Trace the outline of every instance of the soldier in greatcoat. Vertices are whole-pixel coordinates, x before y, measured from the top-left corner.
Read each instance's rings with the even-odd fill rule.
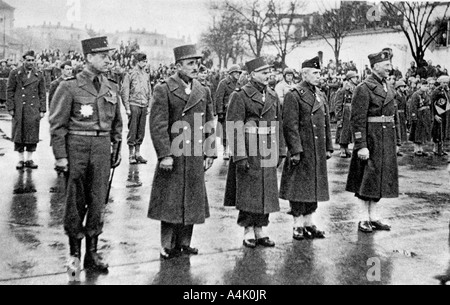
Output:
[[[235,89],[239,87],[238,81],[242,73],[239,65],[232,65],[228,71],[228,76],[220,81],[215,96],[215,101],[216,113],[218,117],[218,124],[217,133],[222,139],[222,143],[224,150],[224,160],[229,160],[230,156],[229,146],[228,146],[226,130],[226,115],[229,103],[230,96],[234,91]]]
[[[428,92],[429,89],[427,80],[422,80],[421,83],[420,89],[412,95],[411,100],[411,118],[412,124],[410,136],[409,140],[414,143],[414,154],[417,156],[427,156],[430,154],[424,152],[423,145],[424,145],[431,141],[431,129],[432,125],[431,108],[431,101]]]
[[[337,123],[336,138],[336,143],[340,145],[340,158],[350,158],[351,154],[348,147],[353,141],[353,136],[351,130],[350,124],[351,108],[351,104],[354,88],[359,84],[357,73],[353,71],[349,71],[346,75],[346,81],[343,87],[336,94],[335,100],[336,114]]]
[[[58,78],[51,82],[49,89],[49,93],[48,108],[51,109],[51,102],[56,90],[61,82],[68,79],[73,77],[73,71],[72,62],[70,61],[64,61],[60,66],[61,72],[62,72],[60,76]]]
[[[19,170],[25,167],[33,169],[38,169],[37,165],[33,160],[33,153],[36,151],[39,140],[40,122],[47,110],[46,103],[46,92],[44,76],[42,72],[38,71],[35,67],[35,55],[34,51],[29,51],[23,55],[24,65],[18,68],[10,73],[7,85],[7,108],[12,118],[12,140],[15,145],[15,149],[19,154],[19,162],[16,167]],[[25,158],[25,149],[27,152],[27,158]]]
[[[407,108],[406,83],[402,80],[400,80],[395,83],[395,97],[398,114],[398,119],[400,127],[398,131],[399,137],[402,144],[406,142],[408,138],[407,129]],[[403,156],[403,153],[398,148],[397,156]]]
[[[450,109],[450,99],[449,84],[450,78],[447,76],[440,76],[438,79],[439,87],[433,90],[431,97],[431,102],[432,106],[431,111],[433,119],[432,136],[434,144],[434,154],[438,156],[444,156],[449,154],[444,151],[444,142],[446,138],[447,129],[448,121],[448,113]]]
[[[383,198],[397,198],[399,193],[398,186],[397,145],[400,140],[397,135],[398,123],[396,119],[398,115],[395,103],[395,92],[386,82],[390,70],[392,70],[391,53],[384,51],[379,53],[368,55],[373,73],[355,89],[352,102],[351,126],[354,134],[355,144],[347,182],[346,190],[355,194],[361,202],[361,221],[358,226],[360,231],[370,233],[376,230],[390,230],[390,226],[381,222],[376,212],[376,204]]]
[[[187,45],[174,48],[177,72],[155,87],[153,100],[150,113],[150,132],[158,160],[152,187],[148,217],[161,222],[161,259],[170,259],[183,254],[190,255],[198,255],[198,249],[190,247],[194,225],[203,224],[209,216],[209,207],[205,183],[205,172],[211,167],[216,156],[214,123],[213,111],[209,91],[197,81],[199,66],[198,60],[203,56],[197,52],[195,45]]]
[[[279,211],[279,205],[277,175],[277,169],[285,155],[285,147],[283,138],[281,106],[275,91],[268,87],[271,66],[262,58],[257,58],[246,63],[246,67],[251,79],[245,86],[237,89],[231,96],[226,119],[232,154],[232,159],[229,165],[226,187],[225,200],[225,206],[234,206],[239,210],[238,225],[244,228],[244,246],[254,248],[259,245],[265,247],[272,247],[276,244],[264,233],[263,228],[268,226],[270,214]]]
[[[283,126],[285,139],[288,150],[288,156],[285,163],[281,180],[280,198],[290,201],[291,213],[294,217],[293,238],[297,240],[320,238],[325,238],[325,233],[314,226],[313,215],[318,207],[318,202],[329,201],[329,190],[327,170],[327,160],[331,158],[333,150],[328,106],[325,102],[325,97],[317,87],[320,81],[320,61],[318,57],[305,61],[302,65],[302,73],[303,81],[286,95],[283,107]]]

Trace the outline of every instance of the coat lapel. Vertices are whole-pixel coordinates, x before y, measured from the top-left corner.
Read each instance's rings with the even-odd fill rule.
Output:
[[[189,96],[185,93],[185,86],[183,82],[179,77],[177,73],[168,80],[169,88],[174,95],[188,103],[189,100]]]
[[[251,98],[253,101],[258,103],[262,105],[264,105],[263,99],[263,95],[249,82],[242,88],[245,92],[247,96]]]
[[[183,112],[186,112],[195,106],[200,102],[202,101],[203,94],[202,87],[202,86],[198,81],[194,80],[193,81],[193,86],[192,91],[190,95],[187,103],[185,107]]]
[[[323,108],[324,104],[324,100],[322,95],[320,93],[318,89],[316,89],[315,98],[315,100],[312,112],[313,113],[322,108]]]
[[[266,94],[266,99],[264,105],[261,115],[262,116],[270,110],[274,104],[276,100],[276,95],[274,91],[268,88]]]
[[[100,97],[105,95],[111,91],[111,85],[110,85],[108,80],[103,76],[100,79],[101,87],[99,92],[98,95]]]
[[[373,92],[375,94],[385,99],[386,99],[387,93],[384,89],[383,85],[378,82],[373,76],[370,76],[366,81],[366,82],[368,86]],[[390,91],[388,87],[388,92]]]
[[[23,69],[22,70],[22,83],[24,87],[29,85],[33,83],[38,81],[39,80],[36,74],[37,74],[37,72],[34,68],[31,72],[30,78],[28,78],[28,72]]]
[[[314,95],[310,89],[306,82],[299,83],[301,84],[294,89],[299,93],[297,94],[299,94],[302,101],[303,101],[312,107],[313,107],[315,103],[315,99]]]

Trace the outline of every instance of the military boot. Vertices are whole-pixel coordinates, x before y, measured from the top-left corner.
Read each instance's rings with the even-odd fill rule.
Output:
[[[107,264],[102,261],[102,257],[97,253],[98,237],[87,237],[86,240],[86,254],[84,260],[84,268],[87,270],[101,272],[107,272],[109,267],[108,264]]]
[[[67,272],[69,278],[69,282],[80,282],[80,276],[81,268],[80,264],[81,254],[81,244],[82,240],[70,237],[69,238],[70,253],[70,257],[68,260],[66,264]]]

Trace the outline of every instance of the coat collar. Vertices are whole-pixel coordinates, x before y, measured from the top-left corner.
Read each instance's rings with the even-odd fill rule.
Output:
[[[277,97],[275,92],[267,86],[266,90],[266,94],[265,103],[263,100],[263,94],[258,90],[255,87],[251,82],[248,82],[242,89],[248,97],[252,99],[253,101],[262,105],[263,105],[263,109],[261,113],[261,115],[263,115],[268,112],[276,101]]]
[[[101,86],[101,87],[98,93],[94,86],[93,81],[94,75],[89,72],[90,71],[84,70],[82,72],[77,75],[77,78],[78,86],[89,93],[94,96],[99,97],[106,95],[111,90],[111,86],[108,80],[103,75],[99,75],[99,78]]]
[[[385,83],[385,84],[387,91],[387,93],[384,89],[383,83],[380,83],[380,79],[372,74],[365,81],[366,84],[369,89],[376,95],[382,98],[383,98],[383,104],[385,105],[393,101],[394,101],[395,95],[394,91],[393,90],[390,86]]]
[[[39,80],[39,75],[38,71],[34,68],[31,70],[31,74],[29,79],[28,77],[28,73],[23,65],[19,70],[18,73],[18,75],[20,75],[22,79],[22,83],[24,87],[29,85]]]
[[[186,105],[183,112],[185,112],[189,110],[199,103],[202,99],[203,93],[203,88],[201,84],[196,80],[192,80],[192,90],[190,95],[187,95],[185,91],[185,84],[177,74],[176,74],[167,79],[167,83],[170,91],[175,95],[186,102]]]

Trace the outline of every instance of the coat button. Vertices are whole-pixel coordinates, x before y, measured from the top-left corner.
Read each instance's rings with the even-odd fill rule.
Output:
[[[317,135],[315,138],[316,139],[318,139]]]
[[[188,139],[186,142],[186,144],[190,144],[191,143]]]
[[[188,127],[184,127],[184,130],[188,130]]]
[[[205,128],[202,126],[198,129],[203,130]]]
[[[25,88],[22,88],[22,90],[25,90]]]
[[[198,141],[200,144],[204,142],[201,140]]]
[[[25,93],[24,95],[21,96],[24,97],[25,97]]]
[[[182,116],[183,118],[185,115],[185,113],[183,113]]]

